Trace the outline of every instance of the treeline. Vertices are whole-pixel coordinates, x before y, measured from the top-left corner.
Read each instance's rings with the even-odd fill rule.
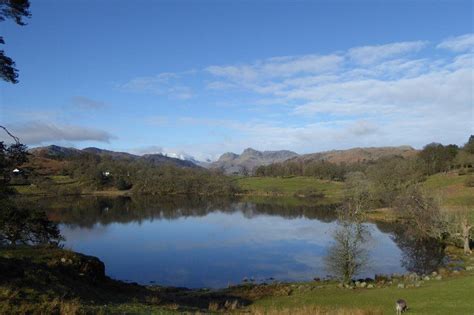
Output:
[[[224,195],[230,195],[236,192],[237,188],[231,178],[225,176],[221,173],[200,168],[185,168],[179,167],[169,164],[157,165],[152,162],[143,160],[125,159],[115,159],[88,153],[77,156],[71,159],[67,166],[63,171],[63,175],[67,175],[83,183],[87,183],[89,189],[94,190],[106,189],[114,187],[120,190],[130,190],[135,193],[160,195],[181,194]]]
[[[258,167],[254,170],[255,176],[269,176],[273,177],[290,176],[310,176],[323,179],[339,181],[343,181],[347,175],[352,172],[363,172],[369,174],[377,171],[378,168],[394,167],[397,169],[403,169],[408,167],[419,175],[430,175],[452,169],[461,169],[463,173],[474,167],[474,136],[471,136],[466,144],[461,149],[456,145],[444,145],[437,143],[427,144],[414,158],[404,158],[396,156],[386,158],[382,158],[375,161],[367,161],[348,164],[349,163],[333,163],[323,160],[312,160],[304,161],[297,159],[290,160],[283,162]]]

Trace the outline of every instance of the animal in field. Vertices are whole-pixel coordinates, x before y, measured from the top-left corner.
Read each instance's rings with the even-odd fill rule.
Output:
[[[395,309],[396,307],[396,314],[399,315],[400,315],[408,309],[408,307],[406,301],[402,299],[398,299],[396,302]]]

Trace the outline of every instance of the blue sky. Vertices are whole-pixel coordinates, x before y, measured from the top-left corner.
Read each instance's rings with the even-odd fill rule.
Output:
[[[6,43],[3,49],[15,60],[20,71],[20,83],[15,85],[0,82],[0,120],[32,147],[52,143],[80,148],[90,146],[140,153],[164,152],[191,154],[199,159],[214,158],[227,151],[239,152],[248,147],[264,150],[288,149],[303,153],[362,146],[411,145],[418,148],[430,142],[463,144],[474,131],[473,103],[474,61],[473,1],[179,1],[46,1],[32,1],[32,17],[24,28],[7,21],[0,24]]]

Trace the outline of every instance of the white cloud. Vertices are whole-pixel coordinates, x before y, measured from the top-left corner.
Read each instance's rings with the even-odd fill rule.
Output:
[[[240,105],[239,120],[223,116],[213,119],[208,118],[182,117],[176,122],[187,126],[207,128],[214,133],[208,143],[195,143],[173,148],[172,152],[187,152],[201,159],[205,156],[215,158],[225,151],[241,152],[245,148],[250,146],[260,150],[289,149],[301,153],[358,146],[412,145],[418,147],[433,141],[461,144],[473,130],[474,86],[474,55],[469,46],[473,35],[464,35],[443,41],[438,45],[429,45],[425,40],[358,47],[325,55],[314,55],[276,57],[242,64],[214,65],[205,68],[202,83],[218,97],[228,89],[232,89],[232,102],[239,104],[240,98],[245,100],[246,106]],[[440,54],[437,48],[451,49],[455,54]],[[252,119],[242,118],[241,112],[252,112]]]
[[[427,41],[415,41],[411,42],[401,42],[382,45],[368,46],[357,47],[353,48],[348,51],[348,56],[357,63],[365,65],[369,65],[390,58],[421,50],[423,48],[427,45]]]
[[[204,69],[214,76],[221,77],[236,83],[244,85],[249,82],[254,82],[259,80],[280,77],[290,77],[299,74],[323,73],[337,69],[344,62],[344,57],[339,55],[334,54],[332,55],[313,55],[295,56],[277,57],[271,58],[251,64],[224,66],[211,66]],[[215,81],[212,85],[218,85]]]
[[[140,92],[145,92],[160,95],[166,95],[172,98],[184,100],[189,99],[193,97],[193,93],[190,87],[183,85],[179,82],[180,75],[176,73],[161,73],[154,76],[138,77],[118,86],[121,89],[125,91]]]
[[[105,131],[97,129],[73,125],[60,125],[48,122],[31,121],[19,124],[10,125],[8,126],[9,130],[19,138],[22,143],[29,145],[38,145],[49,142],[70,141],[88,141],[88,140],[108,143],[114,136]],[[0,141],[11,141],[3,133],[0,137]]]
[[[438,48],[450,50],[456,52],[473,51],[474,49],[474,33],[469,33],[471,34],[460,35],[462,36],[452,37],[447,39],[441,42],[437,47]]]

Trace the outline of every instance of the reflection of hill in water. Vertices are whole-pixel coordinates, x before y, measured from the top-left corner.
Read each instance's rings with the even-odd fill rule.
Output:
[[[232,213],[241,212],[247,219],[261,215],[278,216],[288,218],[304,217],[330,223],[336,219],[335,209],[338,205],[285,205],[285,203],[257,203],[234,199],[171,198],[167,199],[145,196],[146,197],[130,198],[126,197],[114,198],[97,197],[69,198],[59,200],[47,199],[40,201],[41,205],[52,219],[70,226],[78,226],[84,228],[91,228],[97,223],[104,225],[115,223],[142,222],[147,220],[176,219],[183,217],[201,217],[213,212]]]
[[[289,219],[301,217],[318,220],[324,222],[334,222],[337,218],[336,211],[337,205],[330,205],[292,204],[276,198],[272,198],[270,203],[263,201],[246,201],[241,199],[175,198],[166,199],[146,196],[137,198],[119,197],[121,198],[85,197],[55,198],[29,201],[30,206],[43,207],[52,219],[73,228],[77,227],[91,229],[97,224],[105,225],[116,223],[142,222],[152,220],[173,220],[184,217],[202,217],[214,212],[229,213],[242,213],[245,218],[252,218],[262,215],[277,216]],[[434,240],[422,240],[404,225],[384,222],[376,222],[377,229],[384,233],[390,234],[392,239],[402,251],[401,263],[408,271],[423,274],[429,273],[444,263],[444,245]]]

